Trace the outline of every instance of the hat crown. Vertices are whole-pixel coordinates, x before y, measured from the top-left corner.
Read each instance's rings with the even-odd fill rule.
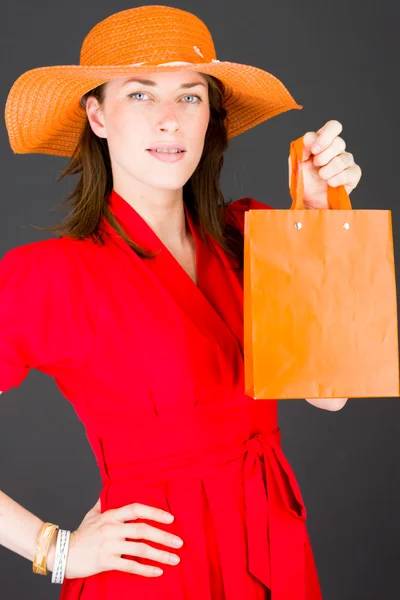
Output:
[[[80,57],[80,64],[86,66],[106,66],[119,65],[124,66],[139,63],[160,63],[176,61],[181,61],[197,63],[207,63],[217,58],[211,34],[205,24],[197,17],[191,13],[180,9],[166,6],[151,5],[125,10],[112,15],[97,24],[87,35],[82,45]]]

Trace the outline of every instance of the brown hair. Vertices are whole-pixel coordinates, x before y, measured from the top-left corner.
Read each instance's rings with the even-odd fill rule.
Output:
[[[133,241],[119,224],[108,206],[108,199],[113,187],[113,182],[110,157],[106,139],[98,137],[92,130],[87,118],[76,149],[67,166],[60,176],[59,181],[69,175],[80,175],[74,191],[63,202],[72,201],[72,211],[60,224],[37,229],[52,231],[73,239],[83,239],[91,237],[94,242],[104,244],[103,235],[100,225],[103,217],[135,252],[143,258],[151,258],[156,255],[145,250]],[[205,138],[203,153],[196,169],[183,188],[183,198],[194,222],[199,224],[205,240],[204,234],[210,235],[227,253],[235,258],[241,267],[243,262],[243,237],[239,230],[226,221],[225,201],[220,186],[220,174],[224,160],[224,152],[228,145],[226,122],[227,112],[224,107],[223,101],[226,91],[222,81],[203,73],[209,84],[208,88],[210,109],[210,118]],[[87,93],[82,100],[83,105],[88,96],[92,95],[97,98],[100,104],[104,101],[105,83]]]

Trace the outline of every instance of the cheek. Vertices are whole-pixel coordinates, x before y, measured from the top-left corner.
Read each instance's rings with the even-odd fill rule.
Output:
[[[209,119],[209,110],[205,110],[200,114],[189,115],[191,116],[188,120],[186,132],[189,133],[190,129],[190,136],[195,143],[196,147],[201,148],[204,146],[204,142],[206,133],[208,127]]]
[[[208,128],[210,117],[210,113],[208,108],[203,115],[203,117],[201,120],[201,133],[202,135],[203,141],[204,143],[205,136]]]
[[[143,120],[140,114],[132,110],[132,106],[124,100],[114,99],[110,101],[106,109],[105,113],[107,129],[107,134],[109,138],[129,139],[135,131],[139,132],[143,127]]]
[[[206,131],[210,117],[210,111],[209,106],[208,104],[204,104],[200,107],[200,111],[197,115],[197,123],[200,130],[204,133]]]
[[[121,109],[118,109],[109,114],[107,127],[108,137],[114,139],[128,139],[131,137],[132,133],[139,125],[138,120],[133,117],[133,115]]]
[[[126,161],[130,161],[135,157],[133,164],[138,164],[144,157],[143,149],[145,146],[145,140],[150,138],[146,133],[144,120],[135,115],[129,114],[123,114],[121,110],[115,117],[110,120],[107,130],[108,144],[110,152],[115,162],[126,165]]]

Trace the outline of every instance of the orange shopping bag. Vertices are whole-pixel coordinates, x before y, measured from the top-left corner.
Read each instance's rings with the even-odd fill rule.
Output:
[[[332,210],[305,210],[303,203],[304,192],[302,166],[303,137],[290,145],[292,167],[290,191],[292,199],[291,210],[250,210],[245,214],[244,292],[245,392],[255,399],[280,399],[354,397],[399,397],[399,367],[397,306],[391,210],[353,210],[344,186],[328,188],[329,205]]]

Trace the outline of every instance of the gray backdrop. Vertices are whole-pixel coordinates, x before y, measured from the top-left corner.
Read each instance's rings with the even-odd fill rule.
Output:
[[[208,25],[214,38],[218,59],[251,64],[269,71],[281,79],[304,109],[277,116],[231,141],[222,175],[225,198],[252,197],[281,209],[291,207],[287,183],[287,159],[290,141],[310,130],[317,131],[328,119],[338,119],[344,126],[343,136],[363,171],[361,182],[351,196],[353,208],[392,209],[396,252],[399,257],[399,216],[395,162],[398,157],[399,104],[400,4],[395,0],[322,0],[281,0],[276,2],[261,0],[189,0],[169,4],[194,12]],[[399,427],[400,405],[397,399],[351,399],[343,410],[336,413],[319,410],[302,401],[280,402],[280,419],[284,447],[297,475],[308,509],[308,524],[325,600],[367,600],[398,597],[398,577],[400,553],[399,477],[397,463],[400,454]],[[100,495],[100,477],[82,425],[52,379],[34,370],[21,385],[0,396],[0,488],[38,516],[66,528],[75,529]],[[137,5],[115,0],[70,0],[62,3],[43,0],[2,0],[0,10],[1,75],[1,101],[3,106],[12,83],[23,71],[40,66],[78,63],[81,43],[89,29],[109,14]],[[56,185],[57,176],[67,160],[43,155],[12,155],[3,118],[0,135],[2,199],[0,205],[0,255],[18,245],[52,236],[30,228],[60,222],[64,213],[55,209],[71,188],[72,181]],[[61,588],[46,578],[32,574],[30,562],[0,547],[0,597],[5,600],[57,598]]]

